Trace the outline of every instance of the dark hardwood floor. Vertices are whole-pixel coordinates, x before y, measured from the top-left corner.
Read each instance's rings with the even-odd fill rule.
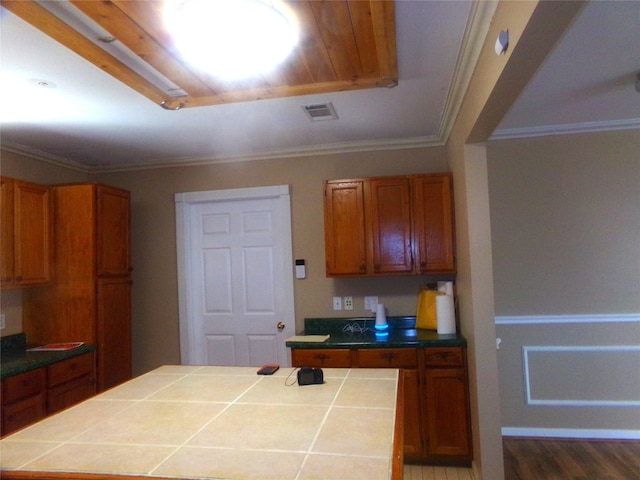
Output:
[[[505,470],[505,480],[640,480],[640,441],[593,441],[504,437],[503,441]]]

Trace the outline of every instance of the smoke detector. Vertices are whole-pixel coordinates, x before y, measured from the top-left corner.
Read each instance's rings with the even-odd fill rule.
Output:
[[[316,121],[333,120],[338,119],[338,117],[332,103],[328,103],[307,105],[301,106],[305,113],[311,121]]]

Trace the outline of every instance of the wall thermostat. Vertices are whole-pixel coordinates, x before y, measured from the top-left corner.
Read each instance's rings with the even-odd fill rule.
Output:
[[[296,259],[295,262],[295,266],[296,278],[298,279],[302,279],[306,278],[306,271],[305,260],[303,259]]]

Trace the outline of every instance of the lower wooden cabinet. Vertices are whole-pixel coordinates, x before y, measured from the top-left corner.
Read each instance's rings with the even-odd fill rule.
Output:
[[[2,383],[1,434],[3,435],[19,429],[36,421],[46,416],[46,369],[42,368],[4,379]]]
[[[404,450],[405,462],[450,465],[470,465],[472,457],[469,402],[465,347],[428,347],[422,348],[402,347],[397,348],[347,349],[323,349],[291,348],[292,362],[293,367],[348,368],[399,368],[404,378]]]
[[[96,383],[95,374],[95,359],[94,354],[87,354],[68,359],[54,364],[47,367],[47,414],[51,414],[75,404],[95,394]]]
[[[0,422],[0,434],[4,436],[56,412],[87,399],[95,394],[95,354],[91,352],[21,374],[3,379],[1,389],[2,393]]]
[[[453,463],[468,464],[471,459],[471,437],[468,386],[465,351],[462,347],[454,348],[443,348],[438,347],[423,350],[425,368],[424,373],[424,420],[426,431],[426,459],[432,463]]]

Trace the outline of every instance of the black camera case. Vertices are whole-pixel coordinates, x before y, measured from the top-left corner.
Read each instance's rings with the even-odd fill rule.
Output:
[[[297,380],[299,385],[324,384],[323,376],[323,372],[321,368],[302,367],[297,373]]]

